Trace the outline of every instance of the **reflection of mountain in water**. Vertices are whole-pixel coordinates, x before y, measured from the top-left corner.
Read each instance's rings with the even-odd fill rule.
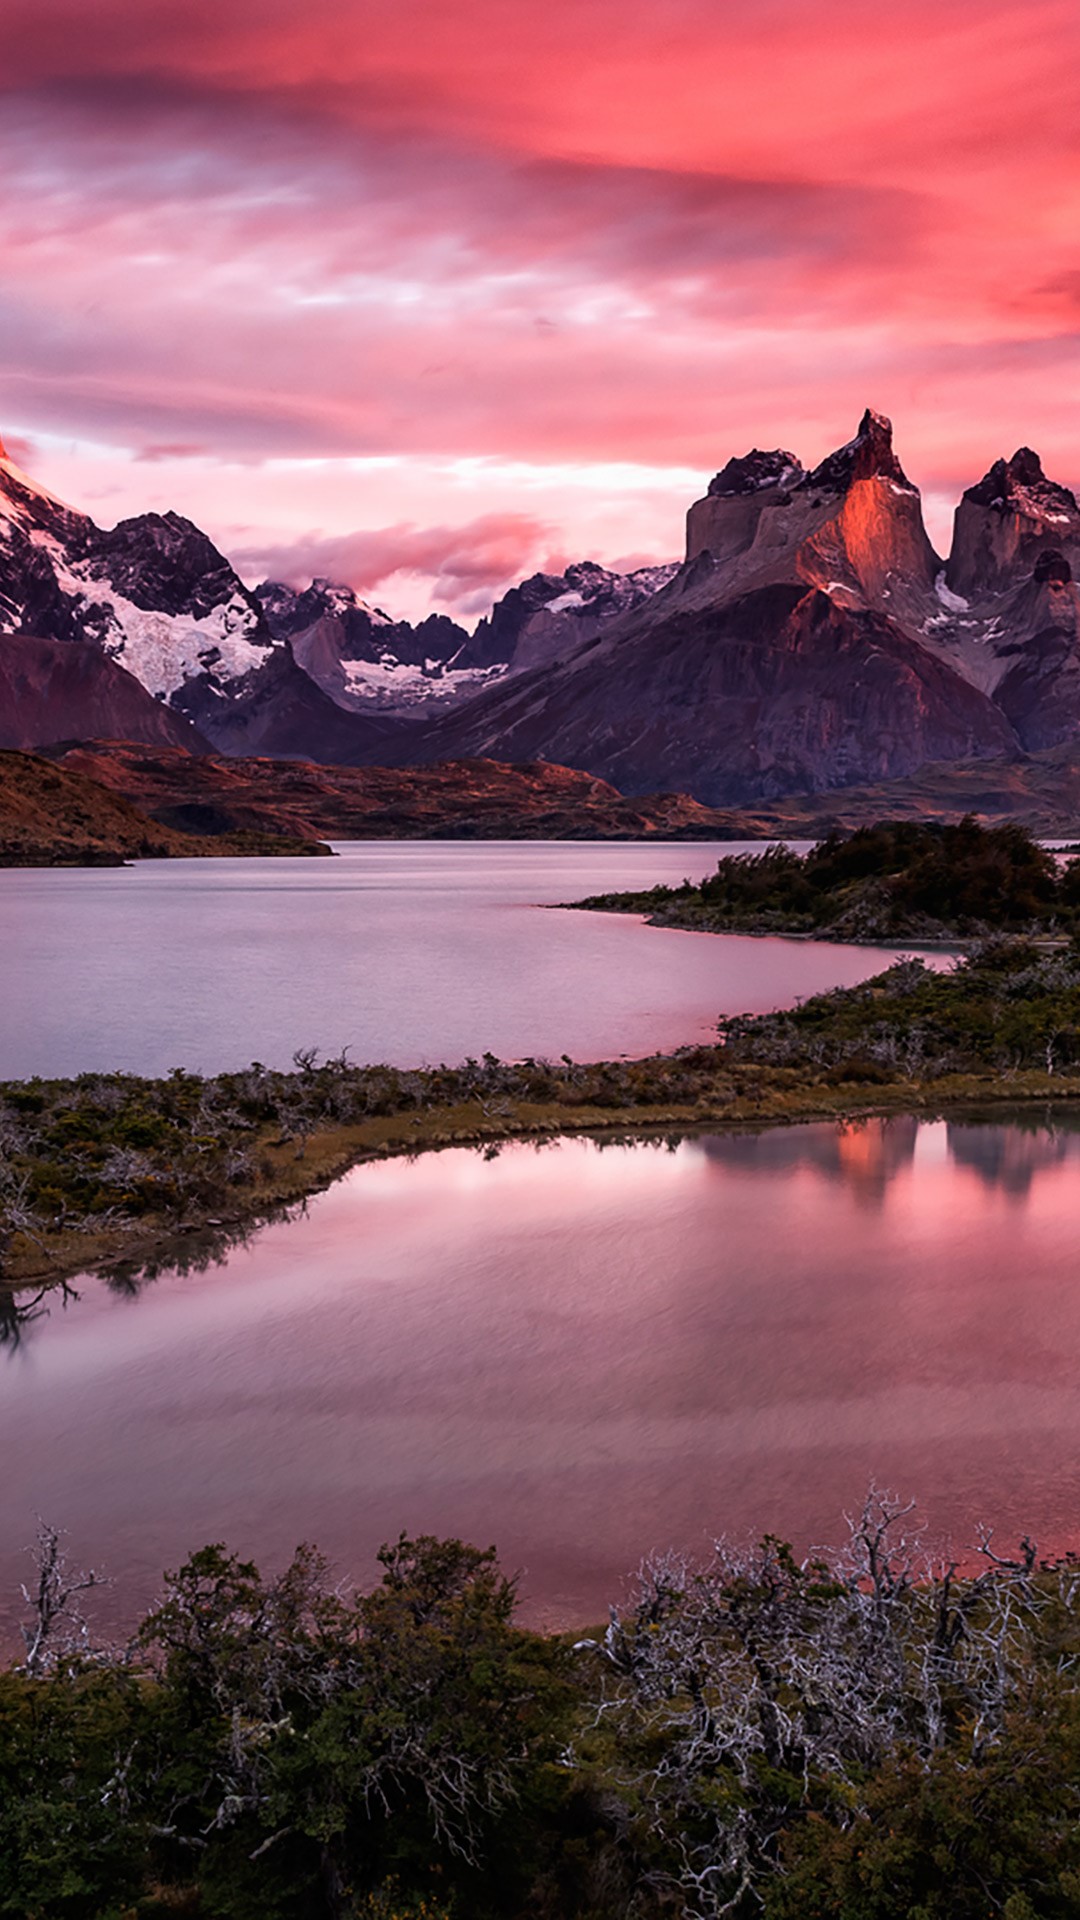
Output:
[[[806,1169],[846,1185],[863,1201],[879,1203],[896,1175],[913,1163],[919,1131],[930,1124],[909,1115],[839,1124],[821,1123],[736,1136],[708,1136],[697,1143],[704,1156],[732,1171],[751,1176]],[[975,1173],[987,1185],[1019,1198],[1027,1195],[1037,1174],[1080,1156],[1080,1117],[1064,1109],[1048,1121],[1045,1116],[1011,1115],[1008,1125],[949,1121],[945,1133],[945,1151],[953,1164]]]
[[[1069,1159],[1080,1158],[1080,1132],[1075,1118],[1068,1115],[1050,1125],[1019,1121],[1007,1126],[950,1123],[948,1129],[948,1150],[957,1164],[973,1171],[990,1187],[999,1187],[1009,1194],[1020,1196],[1027,1194],[1037,1173],[1056,1166]]]
[[[893,1176],[912,1162],[920,1122],[912,1115],[875,1118],[844,1124],[822,1123],[736,1136],[709,1136],[698,1143],[707,1157],[738,1173],[767,1175],[806,1168],[850,1187],[859,1198],[875,1203],[882,1199]]]

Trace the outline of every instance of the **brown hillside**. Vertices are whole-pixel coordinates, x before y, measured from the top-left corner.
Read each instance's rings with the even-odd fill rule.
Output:
[[[54,865],[119,864],[127,860],[273,852],[309,853],[325,850],[316,843],[302,843],[264,834],[203,838],[154,821],[119,793],[111,791],[83,773],[23,751],[0,751],[0,865]]]
[[[436,837],[593,839],[708,838],[716,834],[723,817],[684,795],[664,794],[628,800],[606,782],[588,774],[540,762],[518,767],[476,758],[420,768],[355,768],[257,758],[227,759],[194,756],[161,748],[151,750],[120,742],[93,742],[57,750],[62,765],[82,772],[128,798],[158,821],[204,833],[250,829],[343,839]]]

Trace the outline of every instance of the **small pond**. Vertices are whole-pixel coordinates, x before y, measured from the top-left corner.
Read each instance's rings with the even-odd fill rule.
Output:
[[[802,1548],[839,1537],[841,1510],[858,1502],[870,1478],[919,1498],[935,1534],[963,1546],[979,1519],[994,1520],[1004,1540],[1030,1529],[1046,1551],[1080,1545],[1080,1131],[1050,1112],[1004,1124],[898,1119],[628,1145],[569,1140],[484,1154],[463,1149],[359,1167],[296,1218],[270,1227],[201,1272],[172,1270],[130,1291],[92,1279],[13,1331],[0,1358],[0,1590],[8,1633],[36,1513],[69,1530],[72,1554],[105,1567],[117,1582],[105,1605],[129,1622],[154,1593],[162,1570],[211,1538],[273,1567],[303,1538],[319,1543],[345,1577],[369,1579],[378,1543],[408,1529],[496,1543],[533,1619],[577,1623],[601,1615],[643,1553],[675,1543],[702,1550],[714,1534],[782,1533]]]

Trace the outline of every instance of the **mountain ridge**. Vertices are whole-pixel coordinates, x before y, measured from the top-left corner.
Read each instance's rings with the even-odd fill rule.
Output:
[[[349,588],[323,579],[300,591],[270,582],[250,591],[206,536],[176,513],[136,516],[106,534],[0,459],[0,628],[26,627],[29,615],[53,644],[88,646],[137,677],[162,708],[181,714],[221,752],[400,767],[466,758],[557,762],[604,779],[631,795],[677,788],[707,805],[734,805],[896,779],[937,761],[999,758],[1046,750],[1080,731],[1080,507],[1027,447],[994,462],[958,503],[950,555],[937,556],[923,526],[920,494],[899,463],[888,417],[867,408],[853,437],[810,468],[784,448],[731,457],[688,510],[684,561],[621,575],[586,561],[510,588],[472,635],[442,615],[412,626],[366,604]]]

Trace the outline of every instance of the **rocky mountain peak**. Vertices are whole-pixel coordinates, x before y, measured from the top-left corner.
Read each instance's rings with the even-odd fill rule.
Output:
[[[782,449],[765,450],[754,448],[746,456],[733,456],[709,483],[707,493],[710,498],[751,495],[768,488],[797,484],[804,476],[802,464],[794,454]]]
[[[1076,497],[1069,489],[1051,480],[1045,475],[1039,455],[1029,447],[1020,447],[1008,461],[1000,457],[977,484],[966,491],[964,499],[1002,513],[1010,511],[1024,513],[1030,518],[1046,518],[1062,513],[1074,514],[1078,511]]]
[[[891,424],[887,417],[867,408],[855,436],[806,474],[787,452],[756,450],[722,468],[705,497],[691,505],[687,520],[687,562],[709,554],[714,576],[694,589],[714,599],[742,587],[795,578],[890,612],[915,616],[933,588],[938,562],[923,528],[919,491],[909,482],[893,450]]]
[[[804,488],[843,492],[858,481],[881,477],[913,493],[917,491],[907,477],[893,449],[891,420],[886,416],[868,408],[863,414],[856,436],[827,457],[801,482]]]
[[[1018,589],[1031,582],[1038,568],[1056,559],[1071,567],[1080,557],[1080,505],[1070,489],[1046,477],[1038,454],[1027,446],[1019,448],[1009,460],[998,458],[978,483],[965,491],[956,512],[947,580],[950,589],[972,599]],[[1053,570],[1043,572],[1036,585],[1054,584]]]

